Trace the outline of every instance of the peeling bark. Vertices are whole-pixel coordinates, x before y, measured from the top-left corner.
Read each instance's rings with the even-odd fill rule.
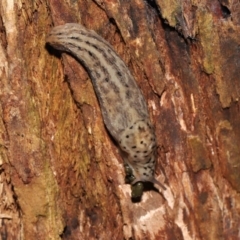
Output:
[[[239,107],[240,83],[239,79],[240,39],[240,3],[236,0],[205,0],[197,1],[183,0],[117,1],[113,0],[63,1],[13,1],[1,0],[0,5],[0,117],[0,239],[178,239],[239,239],[240,205],[240,128]],[[129,67],[145,96],[156,132],[158,146],[158,165],[156,173],[157,177],[167,188],[161,192],[155,191],[150,185],[139,203],[131,200],[131,187],[123,182],[125,176],[122,161],[115,144],[104,127],[100,109],[89,76],[81,65],[68,55],[57,52],[45,45],[45,38],[52,26],[63,24],[69,22],[76,22],[94,30],[110,42]]]

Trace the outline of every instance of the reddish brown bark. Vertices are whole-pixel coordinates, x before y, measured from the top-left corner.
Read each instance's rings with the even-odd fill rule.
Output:
[[[239,2],[235,0],[212,0],[190,1],[186,0],[120,1],[108,0],[96,1],[28,1],[11,3],[5,0],[0,3],[0,89],[1,116],[0,127],[0,239],[187,239],[239,239],[240,205],[240,127],[239,106],[240,84],[239,78],[240,14]],[[122,161],[115,145],[104,126],[99,107],[89,76],[81,65],[69,56],[60,54],[45,46],[45,37],[53,25],[59,25],[68,22],[76,22],[94,30],[110,42],[129,67],[146,98],[159,145],[158,154],[157,178],[168,188],[160,193],[152,190],[144,192],[141,202],[132,202],[130,185],[124,184],[124,173]]]

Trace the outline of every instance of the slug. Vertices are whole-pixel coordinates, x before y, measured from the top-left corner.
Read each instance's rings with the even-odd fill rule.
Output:
[[[123,61],[114,50],[110,44],[92,30],[87,29],[81,25],[73,23],[67,23],[67,24],[53,28],[47,37],[46,42],[54,48],[72,55],[78,59],[80,63],[84,65],[88,72],[92,81],[93,86],[99,102],[103,119],[106,127],[118,144],[125,164],[126,178],[133,186],[140,182],[151,182],[159,185],[164,188],[165,187],[154,178],[156,147],[156,140],[153,127],[150,121],[147,105],[145,100],[141,91],[129,70]],[[138,195],[142,194],[142,189]],[[135,189],[141,189],[141,187]]]

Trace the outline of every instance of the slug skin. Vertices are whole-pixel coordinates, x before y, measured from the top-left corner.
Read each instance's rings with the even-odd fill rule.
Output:
[[[80,63],[84,65],[90,75],[95,92],[99,101],[101,110],[105,125],[109,132],[119,144],[125,163],[129,165],[135,178],[132,183],[149,181],[163,186],[154,178],[155,164],[156,141],[154,131],[150,121],[146,102],[141,91],[135,81],[129,70],[125,64],[114,50],[111,45],[107,42],[95,32],[75,23],[67,23],[65,25],[54,27],[47,37],[46,42],[56,49],[70,54],[79,60]]]

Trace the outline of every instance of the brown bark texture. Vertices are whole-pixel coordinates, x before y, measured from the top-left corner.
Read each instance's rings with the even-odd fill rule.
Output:
[[[0,240],[12,240],[105,239],[130,239],[203,240],[240,239],[240,74],[240,0],[234,0],[94,0],[46,0],[26,1],[0,0],[0,7],[0,210]],[[144,191],[141,201],[136,202],[131,199],[131,187],[124,182],[125,175],[122,161],[115,143],[104,126],[99,105],[90,78],[82,65],[69,55],[60,53],[45,45],[46,36],[53,26],[60,25],[69,22],[79,23],[96,32],[110,42],[132,72],[145,97],[156,133],[158,146],[156,176],[165,186],[166,190],[149,189]]]

